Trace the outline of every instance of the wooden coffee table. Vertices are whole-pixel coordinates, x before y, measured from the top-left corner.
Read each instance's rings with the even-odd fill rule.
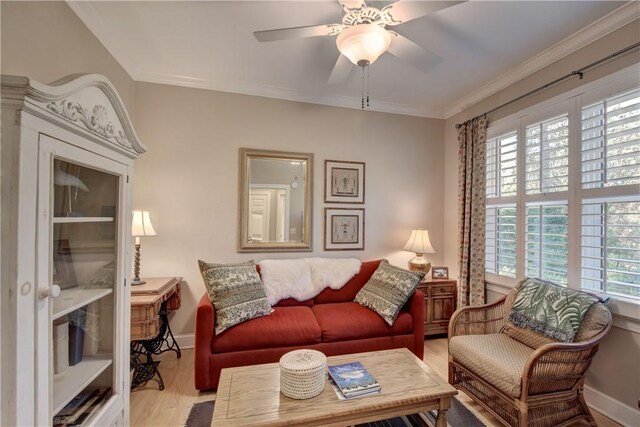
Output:
[[[328,381],[323,392],[314,398],[303,400],[292,399],[280,394],[279,377],[279,364],[275,363],[223,369],[220,378],[214,410],[212,427],[249,426],[345,426],[438,409],[437,427],[446,427],[445,411],[451,406],[450,398],[458,392],[407,349],[389,350],[328,357],[328,366],[356,361],[360,361],[381,385],[381,394],[348,400],[339,400]]]

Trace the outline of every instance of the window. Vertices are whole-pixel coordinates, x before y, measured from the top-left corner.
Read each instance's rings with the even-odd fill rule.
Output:
[[[568,207],[566,203],[557,205],[528,205],[526,209],[526,222],[527,226],[526,235],[525,266],[525,274],[530,277],[537,277],[560,284],[567,285],[568,243]]]
[[[616,298],[640,301],[640,89],[636,66],[608,78],[608,82],[594,82],[554,99],[492,124],[488,131],[486,167],[486,250],[485,269],[489,282],[493,275],[506,278],[537,277],[571,287],[605,293]]]
[[[533,194],[568,190],[568,180],[569,170],[568,166],[569,132],[568,126],[569,122],[568,115],[543,122],[528,126],[526,130],[526,194]]]
[[[581,271],[581,280],[583,288],[594,291],[604,292],[611,295],[626,296],[640,298],[640,201],[626,202],[588,202],[583,202],[582,211],[581,256],[582,260]]]
[[[515,206],[508,206],[506,207],[488,207],[486,210],[486,235],[485,258],[485,266],[486,270],[496,274],[511,277],[515,277],[516,273],[516,211]]]
[[[582,185],[584,189],[607,187],[640,183],[640,91],[636,90],[606,99],[600,102],[584,107],[581,112],[582,126],[581,142],[582,158]]]
[[[517,186],[517,136],[515,131],[510,133],[487,141],[486,158],[486,196],[491,197],[512,196],[516,194]]]

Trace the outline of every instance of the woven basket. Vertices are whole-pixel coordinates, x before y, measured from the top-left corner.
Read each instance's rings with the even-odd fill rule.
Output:
[[[307,399],[315,396],[321,393],[325,386],[325,379],[326,357],[323,353],[313,350],[302,349],[289,352],[282,356],[279,362],[280,366],[280,391],[286,396],[295,399]]]

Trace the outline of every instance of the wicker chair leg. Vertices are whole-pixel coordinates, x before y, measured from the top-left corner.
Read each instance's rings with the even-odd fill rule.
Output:
[[[591,426],[596,427],[597,427],[597,424],[594,418],[592,413],[589,408],[584,397],[583,391],[584,391],[582,386],[578,391],[578,399],[582,408],[587,415],[588,417],[587,421]]]
[[[526,427],[528,424],[528,413],[526,409],[521,409],[519,410],[518,419],[518,426],[521,427]]]

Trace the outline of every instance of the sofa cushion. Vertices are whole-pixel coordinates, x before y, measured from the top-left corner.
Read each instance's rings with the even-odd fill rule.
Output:
[[[379,266],[381,260],[363,262],[360,269],[360,272],[352,278],[339,290],[335,290],[327,288],[314,298],[314,304],[334,303],[345,302],[353,302],[356,295],[367,282]]]
[[[213,352],[217,353],[258,349],[316,344],[321,341],[321,329],[310,307],[304,306],[292,306],[288,307],[276,307],[270,315],[249,320],[228,329],[221,334],[213,336],[211,348]]]
[[[403,311],[398,317],[393,325],[389,326],[379,315],[355,302],[316,304],[311,308],[321,329],[323,342],[335,342],[407,334],[412,333],[412,319],[409,313]]]
[[[511,338],[505,334],[497,334],[456,336],[451,338],[449,342],[449,353],[455,360],[502,391],[513,397],[519,397],[521,392],[521,381],[526,362],[535,350]]]
[[[273,310],[267,300],[262,283],[253,262],[234,264],[219,264],[209,263],[199,260],[199,266],[207,292],[216,312],[215,323],[215,333],[219,334],[230,327],[250,319],[270,314]]]
[[[388,325],[393,325],[402,308],[414,292],[420,280],[424,277],[424,273],[420,272],[413,272],[389,264],[387,260],[382,260],[378,268],[369,280],[356,296],[354,301],[376,312],[386,321]]]

